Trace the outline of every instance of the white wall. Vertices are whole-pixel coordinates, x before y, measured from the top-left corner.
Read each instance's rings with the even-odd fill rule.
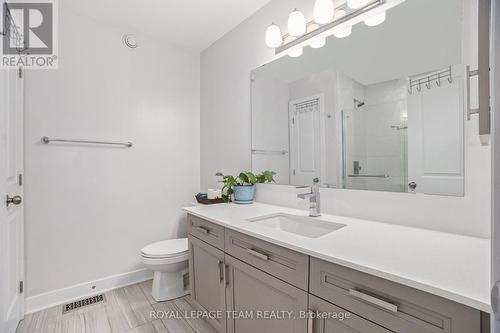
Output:
[[[124,47],[121,40],[123,34],[133,32],[127,29],[114,28],[65,12],[60,12],[59,43],[60,57],[58,70],[26,72],[26,255],[28,308],[31,299],[43,293],[85,282],[141,269],[140,250],[147,243],[185,235],[184,214],[180,209],[191,201],[199,185],[199,53],[185,51],[138,33],[140,47],[133,50]],[[74,145],[40,144],[40,137],[44,136],[101,140],[132,141],[134,145],[131,149]]]
[[[252,150],[259,150],[252,153],[252,172],[259,172],[273,169],[276,173],[275,181],[279,184],[289,184],[290,178],[289,153],[285,154],[278,154],[275,152],[284,151],[289,152],[289,138],[288,133],[289,121],[288,108],[289,96],[288,83],[262,75],[254,75],[252,83],[252,106],[253,110],[252,127],[254,130],[252,134]]]
[[[310,18],[314,0],[274,0],[203,52],[201,58],[201,188],[205,189],[216,184],[215,171],[220,170],[233,173],[251,168],[250,142],[251,133],[249,74],[251,70],[274,59],[273,51],[267,48],[264,42],[265,28],[273,21],[285,28],[287,14],[295,7],[299,8]],[[465,156],[466,180],[464,197],[448,197],[329,189],[323,191],[323,206],[325,211],[336,214],[366,218],[388,222],[485,237],[490,237],[490,147],[480,147],[477,127],[477,117],[465,124]],[[476,45],[475,20],[466,14],[465,25],[464,62],[474,67],[477,63],[473,46]],[[299,204],[291,196],[282,195],[274,202],[289,205]],[[468,13],[474,13],[475,0],[465,0]],[[266,198],[274,197],[266,194]],[[265,197],[259,194],[259,199]]]

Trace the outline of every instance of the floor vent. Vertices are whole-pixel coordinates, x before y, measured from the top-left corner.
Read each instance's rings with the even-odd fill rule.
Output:
[[[63,305],[63,314],[79,309],[99,303],[102,303],[106,301],[104,294],[100,294],[98,295],[92,296],[87,298],[68,303]]]

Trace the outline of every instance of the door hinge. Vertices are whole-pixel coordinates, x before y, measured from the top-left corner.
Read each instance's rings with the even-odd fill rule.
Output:
[[[296,170],[294,168],[293,170],[293,174],[295,177],[296,173]]]
[[[23,185],[23,178],[22,174],[19,174],[18,177],[18,185],[21,186]]]
[[[23,78],[23,71],[21,67],[19,67],[18,70],[18,76],[20,79]]]
[[[21,281],[19,283],[19,292],[21,295],[24,291],[24,283],[25,282]]]
[[[292,118],[292,125],[296,124],[295,123],[295,118]]]

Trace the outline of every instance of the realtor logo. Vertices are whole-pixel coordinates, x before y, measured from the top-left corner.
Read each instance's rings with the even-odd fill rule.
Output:
[[[57,68],[57,5],[56,0],[32,0],[28,2],[16,0],[9,0],[3,3],[2,10],[2,21],[5,31],[2,32],[2,47],[0,68],[17,68],[22,67],[28,69],[32,68],[43,69],[48,69]]]

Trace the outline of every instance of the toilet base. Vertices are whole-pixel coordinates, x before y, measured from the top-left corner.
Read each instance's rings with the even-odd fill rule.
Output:
[[[164,272],[158,271],[154,272],[154,276],[152,288],[152,297],[158,302],[166,301],[181,297],[186,295],[190,293],[190,290],[184,286],[184,276],[188,273],[187,269],[177,272]]]

